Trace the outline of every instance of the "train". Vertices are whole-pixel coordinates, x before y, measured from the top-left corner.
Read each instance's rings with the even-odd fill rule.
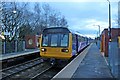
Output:
[[[89,45],[89,38],[81,36],[80,33],[79,33],[75,31],[73,31],[65,27],[51,27],[53,28],[48,28],[44,29],[39,42],[40,42],[40,56],[44,58],[51,59],[51,61],[56,60],[68,60],[78,55],[80,51],[84,49],[85,47]]]

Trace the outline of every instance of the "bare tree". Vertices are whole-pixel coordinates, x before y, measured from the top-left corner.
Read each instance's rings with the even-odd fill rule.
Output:
[[[4,26],[2,27],[3,31],[9,33],[8,37],[6,37],[6,40],[9,41],[15,40],[15,37],[16,39],[19,33],[19,29],[22,24],[22,13],[18,5],[18,3],[12,2],[6,2],[1,5],[3,5],[2,14],[2,22]]]
[[[60,16],[60,12],[58,12],[54,10],[53,9],[49,17],[50,25],[51,26],[60,26],[58,25],[61,14]]]
[[[3,8],[2,11],[2,22],[4,26],[2,28],[4,32],[8,32],[10,36],[6,37],[6,40],[10,41],[20,38],[20,39],[24,39],[25,35],[30,34],[41,34],[42,30],[45,28],[53,26],[57,26],[66,27],[68,26],[67,21],[64,16],[61,16],[61,13],[56,11],[51,8],[49,4],[45,3],[44,2],[41,6],[39,3],[35,3],[34,6],[33,10],[30,5],[29,7],[29,4],[31,3],[23,3],[9,2],[6,2],[2,3]]]
[[[39,3],[35,3],[34,6],[34,17],[33,21],[34,19],[33,23],[35,28],[34,31],[34,33],[39,35],[42,31],[42,27],[43,23],[42,24],[43,21],[42,16],[42,12],[41,7]]]
[[[43,4],[43,11],[44,9],[43,13],[44,11],[44,16],[47,28],[49,25],[49,27],[54,26],[68,27],[67,21],[64,16],[61,16],[61,13],[51,8],[49,4]]]
[[[62,16],[61,20],[60,18],[60,26],[63,27],[68,27],[67,20],[66,21],[65,16]]]
[[[21,21],[22,24],[20,30],[20,39],[24,39],[25,35],[34,34],[33,29],[34,29],[34,25],[33,27],[34,24],[33,23],[34,19],[33,21],[34,15],[33,17],[34,13],[30,11],[32,10],[28,9],[30,8],[29,4],[31,3],[24,3],[21,5],[25,5],[23,9],[21,9],[22,13],[23,13],[22,18],[22,23]]]
[[[25,35],[32,35],[33,33],[32,34],[33,31],[30,25],[28,24],[24,24],[20,27],[19,34],[19,38],[20,40],[24,40],[25,39]]]
[[[47,27],[49,27],[49,22],[50,24],[49,20],[50,12],[51,14],[52,10],[49,4],[45,3],[42,5],[43,11],[43,13],[45,25]]]
[[[27,33],[31,31],[31,27],[30,25],[33,23],[31,21],[33,13],[28,10],[29,6],[28,3],[23,3],[9,2],[5,2],[1,5],[3,5],[2,14],[2,22],[4,26],[2,27],[3,31],[9,33],[9,34],[6,38],[6,40],[12,42],[10,41],[15,40],[19,38],[23,38],[23,35],[22,37],[18,35],[21,35],[21,33],[24,33],[24,37],[26,34]],[[27,28],[24,26],[28,26]],[[24,31],[23,29],[24,27]],[[28,31],[29,29],[30,31]]]

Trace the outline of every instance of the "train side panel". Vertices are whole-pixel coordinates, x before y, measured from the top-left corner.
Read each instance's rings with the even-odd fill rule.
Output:
[[[78,47],[77,43],[78,45],[77,38],[75,37],[78,37],[74,34],[72,34],[72,56],[75,56],[77,53],[77,49],[78,48],[77,45]]]
[[[76,47],[76,43],[74,43],[76,42],[72,43],[72,56],[75,56],[77,54]]]
[[[87,45],[86,41],[82,41],[84,42],[79,42],[79,48],[78,49],[79,51],[86,47],[88,44]]]

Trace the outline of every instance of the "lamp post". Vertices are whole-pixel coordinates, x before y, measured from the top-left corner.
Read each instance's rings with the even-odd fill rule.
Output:
[[[108,47],[108,62],[111,70],[113,69],[111,68],[113,64],[112,62],[113,58],[112,50],[111,47],[112,47],[111,40],[111,7],[110,2],[111,1],[107,0],[109,4],[109,10],[108,8],[109,12],[108,10],[109,17],[108,20],[109,18],[109,23],[108,34],[109,38]]]
[[[98,26],[99,30],[99,39],[100,37],[100,25],[95,25]]]
[[[94,26],[98,26],[99,31],[98,35],[99,33],[98,40],[98,44],[99,50],[101,45],[100,44],[100,25],[92,25]]]
[[[100,38],[100,25],[92,25],[94,26],[98,26],[99,30],[99,36]],[[101,39],[99,39],[99,40],[100,40]]]
[[[111,7],[110,2],[111,1],[107,0],[109,4],[109,26],[108,30],[109,34],[108,32],[109,36],[109,42],[111,42]]]
[[[17,52],[17,47],[18,49],[17,44],[17,35],[15,35],[15,52]],[[12,22],[12,27],[13,25],[14,20],[15,22],[14,18],[14,15],[18,12],[15,10],[13,10],[13,15]]]

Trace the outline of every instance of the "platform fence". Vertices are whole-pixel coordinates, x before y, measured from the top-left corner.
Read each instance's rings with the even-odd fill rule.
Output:
[[[113,39],[112,38],[112,42],[109,42],[109,47],[108,56],[108,60],[109,66],[111,70],[111,74],[112,73],[114,77],[118,78],[119,77],[120,79],[120,50],[118,42],[118,37],[117,37]]]
[[[24,51],[25,49],[25,41],[15,41],[9,42],[3,41],[2,44],[2,54],[4,54],[16,52]]]

